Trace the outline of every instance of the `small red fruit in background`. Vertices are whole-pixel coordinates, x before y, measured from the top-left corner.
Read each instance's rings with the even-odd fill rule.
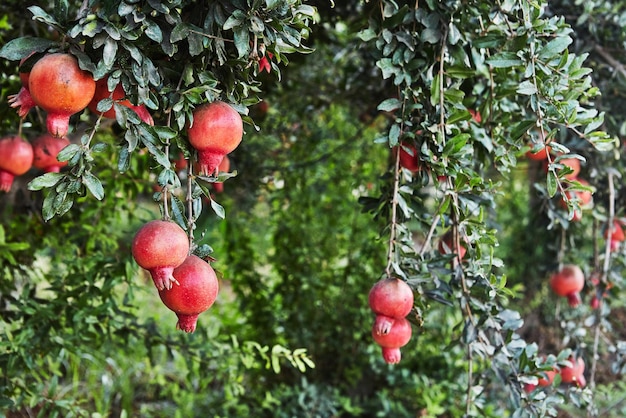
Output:
[[[75,57],[69,54],[59,53],[47,54],[37,61],[33,66],[29,76],[29,92],[34,102],[47,113],[46,125],[49,133],[54,136],[61,137],[68,133],[70,116],[85,109],[93,97],[95,90],[95,82],[89,72],[81,70]]]
[[[620,220],[614,219],[612,228],[607,226],[604,232],[604,238],[610,240],[610,247],[611,251],[615,251],[619,248],[619,244],[626,239]]]
[[[388,332],[384,334],[376,333],[377,329],[378,315],[377,318],[372,329],[372,337],[382,348],[382,354],[385,361],[389,364],[397,364],[401,359],[400,348],[407,344],[411,337],[412,331],[409,321],[405,318],[396,318]]]
[[[33,159],[33,149],[30,143],[17,135],[0,138],[0,191],[8,192],[11,188],[15,176],[23,175],[32,167]]]
[[[89,102],[88,107],[94,114],[101,114],[97,110],[97,106],[100,101],[106,98],[110,98],[119,104],[127,107],[135,112],[144,123],[153,126],[154,122],[152,117],[147,108],[143,105],[137,106],[132,104],[129,100],[124,98],[126,95],[121,84],[117,84],[112,94],[108,89],[107,78],[104,78],[97,81],[94,95],[91,101]],[[104,118],[116,119],[116,112],[113,106],[107,111],[102,114]]]
[[[400,148],[399,152],[400,166],[414,173],[421,170],[421,165],[419,157],[419,152],[416,147],[412,145],[405,142],[401,142],[399,146]]]
[[[472,119],[477,123],[481,123],[482,121],[482,117],[479,111],[477,110],[472,109],[468,109],[469,113],[472,115]]]
[[[218,173],[222,172],[226,172],[226,173],[230,171],[230,159],[226,156],[225,155],[221,163],[219,164],[218,169]],[[213,184],[213,188],[216,193],[222,193],[224,189],[224,185],[223,182],[214,182]]]
[[[70,144],[70,141],[65,137],[57,138],[47,133],[35,139],[32,143],[33,152],[34,156],[33,161],[33,166],[45,172],[59,172],[61,168],[67,166],[67,161],[62,162],[58,161],[57,156],[61,150]]]
[[[525,155],[528,158],[535,161],[542,161],[547,160],[548,154],[551,150],[551,148],[548,144],[548,146],[544,146],[534,153],[532,149],[527,151]]]
[[[576,265],[570,264],[566,264],[557,272],[552,275],[550,279],[550,286],[555,293],[560,296],[567,297],[569,305],[572,307],[576,307],[581,301],[579,292],[583,289],[585,281],[583,271]]]
[[[567,383],[572,383],[576,385],[581,388],[586,386],[586,380],[584,376],[585,366],[584,360],[580,357],[576,358],[570,356],[569,360],[572,364],[572,366],[563,366],[560,371],[562,382]]]
[[[30,73],[19,72],[19,76],[22,83],[22,87],[17,94],[8,96],[8,102],[10,106],[17,109],[17,113],[21,118],[25,118],[29,111],[36,105],[32,98],[30,94],[28,85]],[[30,56],[30,55],[28,57],[24,58],[20,62],[21,66]]]
[[[413,308],[414,302],[414,295],[412,290],[406,282],[400,279],[394,278],[387,278],[381,280],[374,284],[370,290],[368,297],[369,306],[374,313],[394,318],[403,318],[407,316]]]
[[[190,247],[188,238],[184,230],[174,222],[162,220],[153,220],[143,225],[136,233],[132,243],[132,255],[139,266],[149,271],[156,287],[159,290],[170,289],[175,279],[172,274],[174,269],[184,262],[188,255]]]
[[[176,313],[178,320],[176,327],[185,332],[190,333],[195,332],[198,316],[203,312],[209,309],[213,304],[217,298],[219,287],[217,278],[214,270],[207,262],[194,255],[190,255],[185,259],[183,263],[174,269],[173,276],[179,284],[168,290],[160,290],[159,295],[163,303],[171,310]]]
[[[243,136],[243,122],[241,116],[232,106],[220,101],[216,101],[198,106],[193,112],[193,122],[187,129],[189,142],[198,152],[198,161],[200,169],[200,174],[207,176],[215,174],[221,161],[240,144]]]
[[[439,241],[438,248],[440,254],[444,255],[453,254],[453,247],[454,249],[452,230],[449,230],[443,235]],[[459,261],[462,261],[466,254],[467,250],[462,243],[458,249],[458,255]]]
[[[570,173],[564,176],[567,179],[576,179],[581,170],[581,163],[579,159],[575,158],[566,158],[558,161],[558,163],[559,163],[572,169],[573,171]]]

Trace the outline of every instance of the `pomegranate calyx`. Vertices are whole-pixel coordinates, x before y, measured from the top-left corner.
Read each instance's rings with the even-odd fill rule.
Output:
[[[574,307],[578,306],[581,302],[581,298],[579,293],[577,292],[567,295],[567,297],[568,303],[570,307]]]
[[[31,96],[29,91],[26,87],[22,87],[17,94],[8,96],[8,102],[10,107],[17,108],[17,112],[21,119],[25,118],[29,111],[36,105]]]
[[[5,192],[9,192],[12,186],[14,178],[14,176],[12,173],[2,170],[0,170],[0,191]]]
[[[193,333],[196,328],[198,318],[199,314],[194,314],[190,315],[177,313],[178,321],[176,325],[176,328],[187,333]]]
[[[390,331],[396,320],[391,317],[383,315],[377,315],[375,320],[374,331],[377,335],[387,335]]]
[[[158,267],[149,270],[155,285],[158,290],[169,290],[173,287],[173,283],[179,285],[179,282],[174,278],[173,274],[174,267],[168,266]]]
[[[400,362],[401,358],[401,350],[398,348],[389,348],[383,347],[382,350],[382,354],[383,358],[387,364],[397,364]]]

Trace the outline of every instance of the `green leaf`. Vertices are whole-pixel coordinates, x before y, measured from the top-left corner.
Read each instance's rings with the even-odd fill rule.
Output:
[[[219,218],[224,219],[225,219],[225,211],[223,207],[218,203],[212,199],[210,199],[211,208]]]
[[[81,148],[79,145],[75,144],[70,144],[64,148],[58,153],[57,158],[58,161],[62,162],[71,160],[77,153],[81,152]]]
[[[40,190],[44,188],[50,188],[56,186],[66,175],[62,173],[58,173],[50,172],[51,173],[46,173],[35,178],[28,183],[28,189],[32,191],[36,191]]]
[[[490,65],[495,68],[507,68],[524,65],[524,63],[517,55],[511,52],[502,52],[497,54],[496,54],[486,60],[486,63]]]
[[[96,199],[101,200],[104,198],[104,190],[101,181],[95,176],[90,172],[85,172],[82,178],[82,182]]]
[[[527,80],[521,83],[520,83],[516,91],[519,94],[526,95],[530,96],[531,95],[537,94],[537,89],[531,81]]]
[[[242,26],[237,28],[234,32],[234,41],[236,49],[237,49],[239,58],[245,57],[249,54],[250,48],[249,32],[248,27]]]
[[[554,197],[556,195],[558,188],[558,181],[556,173],[552,170],[548,170],[547,177],[547,191],[550,198]]]
[[[47,39],[32,37],[23,37],[14,39],[6,43],[0,50],[0,57],[9,60],[16,61],[27,57],[34,52],[43,52],[58,44],[57,42]]]
[[[399,100],[395,98],[391,98],[385,100],[378,105],[377,109],[381,111],[392,112],[400,108],[402,104],[403,103]]]
[[[516,140],[520,138],[527,133],[529,129],[536,126],[536,120],[523,120],[514,125],[513,129],[511,131],[510,136],[511,134],[511,139]]]
[[[549,42],[543,47],[538,51],[538,58],[541,60],[545,60],[553,57],[563,52],[572,43],[572,39],[568,36],[561,36]]]

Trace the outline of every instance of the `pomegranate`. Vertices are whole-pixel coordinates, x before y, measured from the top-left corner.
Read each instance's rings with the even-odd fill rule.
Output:
[[[452,254],[454,246],[453,241],[452,230],[449,230],[442,236],[439,242],[438,249],[441,255],[445,255]],[[459,261],[462,261],[467,251],[464,245],[460,244],[458,251],[458,257]]]
[[[237,147],[243,138],[243,122],[241,117],[235,109],[226,103],[218,101],[198,106],[193,112],[193,123],[187,129],[190,144],[198,151],[198,159],[201,175],[211,175],[215,174],[222,159]]]
[[[61,150],[70,144],[70,142],[66,137],[58,138],[46,133],[35,139],[32,143],[33,152],[34,156],[33,161],[33,166],[45,172],[59,172],[61,168],[67,165],[66,161],[62,162],[58,161],[57,156]]]
[[[566,179],[576,179],[581,170],[581,163],[579,159],[575,158],[567,158],[559,160],[559,163],[571,168],[573,171],[565,176]]]
[[[572,264],[568,264],[563,266],[560,270],[552,275],[550,279],[550,286],[555,293],[560,296],[567,297],[569,305],[573,307],[577,306],[581,301],[579,292],[583,289],[585,281],[583,271],[577,266]]]
[[[548,158],[548,154],[551,150],[551,146],[545,146],[534,153],[532,149],[526,152],[526,157],[532,160],[537,161],[544,161]]]
[[[482,121],[482,116],[479,110],[469,109],[468,110],[471,115],[473,120],[477,123],[481,123]]]
[[[11,188],[15,176],[23,175],[32,167],[33,159],[33,149],[30,143],[17,135],[0,138],[0,191],[8,192]]]
[[[421,163],[419,157],[419,152],[413,145],[403,142],[400,145],[399,160],[400,158],[400,165],[404,168],[412,172],[417,172],[421,170]]]
[[[377,314],[393,318],[403,318],[407,316],[413,307],[414,301],[414,295],[412,290],[405,281],[395,278],[387,278],[381,280],[374,284],[370,290],[368,298],[369,305],[373,312]]]
[[[219,165],[218,168],[218,172],[229,172],[230,168],[230,159],[226,156],[225,155],[222,161]],[[214,182],[213,185],[214,191],[217,193],[222,193],[224,189],[224,185],[223,182]]]
[[[34,64],[30,73],[28,85],[31,97],[36,104],[47,112],[47,129],[50,134],[57,137],[65,136],[68,132],[70,116],[83,110],[93,98],[95,90],[95,82],[89,72],[81,70],[75,57],[69,54],[61,53],[47,54]]]
[[[17,113],[21,118],[25,118],[31,108],[35,107],[36,105],[31,96],[28,85],[30,73],[19,72],[19,76],[22,83],[22,87],[17,94],[8,96],[8,102],[11,107],[17,108]],[[30,56],[24,58],[20,61],[20,65],[24,63]]]
[[[131,109],[137,114],[144,123],[153,126],[154,122],[152,117],[147,108],[143,105],[138,106],[134,105],[128,100],[124,99],[126,95],[121,84],[118,84],[115,88],[112,94],[108,89],[107,78],[104,78],[97,81],[94,95],[87,107],[95,114],[101,114],[97,110],[97,106],[100,101],[106,98],[110,98],[118,103]],[[115,108],[112,107],[101,115],[106,118],[115,119],[116,115]]]
[[[572,364],[571,366],[565,366],[561,367],[561,376],[562,382],[567,383],[573,383],[581,388],[586,386],[586,380],[584,376],[585,366],[584,360],[580,357],[576,358],[574,357],[570,357],[569,360]]]
[[[178,318],[177,328],[185,332],[190,333],[195,331],[199,314],[209,309],[213,304],[217,297],[218,291],[218,281],[214,270],[207,262],[194,255],[189,255],[181,265],[174,269],[173,274],[179,285],[167,290],[160,290],[159,293],[161,299],[168,308],[175,312]]]
[[[566,190],[565,194],[569,200],[576,198],[579,200],[581,207],[589,205],[592,201],[593,196],[591,191],[580,191],[582,190],[576,191]],[[570,178],[570,179],[578,182],[584,186],[590,186],[589,182],[583,179],[577,178]],[[566,208],[568,206],[563,199],[561,202],[562,207]]]
[[[607,226],[604,232],[604,238],[609,240],[610,250],[613,252],[618,250],[621,242],[625,241],[625,234],[620,221],[616,219],[613,222],[613,226],[609,227]]]
[[[172,289],[172,282],[176,281],[172,274],[173,270],[185,261],[190,250],[188,238],[184,230],[174,222],[162,220],[153,220],[142,226],[137,232],[132,243],[132,254],[138,265],[149,271],[157,290]]]
[[[372,331],[373,340],[382,347],[382,354],[385,361],[389,364],[397,364],[401,359],[400,348],[407,344],[411,337],[412,331],[409,321],[405,318],[396,318],[388,333],[382,334],[376,333],[376,322],[378,322],[378,315]]]

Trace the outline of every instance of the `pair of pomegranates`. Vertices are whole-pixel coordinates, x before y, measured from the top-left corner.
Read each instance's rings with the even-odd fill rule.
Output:
[[[411,324],[406,318],[414,306],[414,293],[407,283],[402,280],[394,278],[387,278],[376,282],[370,290],[368,298],[370,308],[376,315],[371,334],[374,340],[382,349],[382,356],[387,364],[397,364],[401,359],[401,353],[400,348],[407,344],[412,335]]]
[[[174,222],[165,220],[154,220],[145,224],[136,232],[132,244],[132,254],[138,265],[149,271],[163,303],[178,316],[177,329],[190,333],[195,331],[199,315],[210,308],[216,300],[218,292],[218,281],[214,270],[208,263],[195,255],[189,253],[190,248],[188,238],[184,230]]]
[[[560,374],[562,383],[573,384],[582,388],[586,386],[586,379],[584,375],[585,367],[585,363],[582,357],[577,357],[571,356],[568,360],[571,365],[564,366],[560,367],[555,365],[552,370],[543,372],[544,376],[538,379],[538,384],[528,384],[524,387],[527,392],[531,392],[538,387],[546,387],[552,385],[555,377]]]
[[[151,125],[153,121],[151,116],[145,107],[132,105],[128,100],[123,100],[125,94],[120,84],[111,93],[108,89],[107,79],[102,79],[96,82],[90,73],[80,68],[77,60],[73,55],[65,53],[51,53],[43,56],[34,64],[29,73],[20,73],[22,87],[18,93],[9,97],[9,102],[12,107],[16,107],[19,115],[24,118],[32,107],[38,106],[47,113],[46,120],[47,132],[56,137],[63,137],[68,134],[70,117],[88,107],[95,113],[100,114],[97,110],[97,104],[103,99],[110,98],[135,111],[143,121]],[[108,118],[115,118],[115,111],[113,107],[101,115]]]
[[[0,190],[6,192],[10,191],[15,177],[24,174],[34,167],[45,172],[59,172],[61,168],[67,164],[67,162],[60,162],[57,158],[58,153],[69,144],[69,140],[65,137],[61,138],[56,138],[46,133],[37,138],[31,143],[17,135],[12,135],[0,139]]]

